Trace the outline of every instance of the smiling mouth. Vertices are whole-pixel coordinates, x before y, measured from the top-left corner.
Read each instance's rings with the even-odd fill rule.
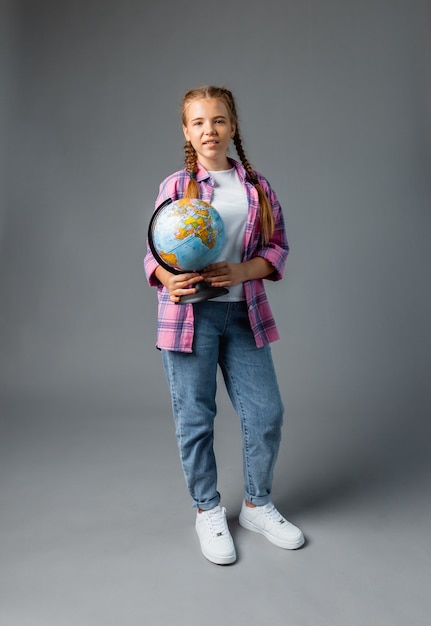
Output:
[[[203,142],[203,145],[217,145],[218,143],[219,142],[215,140],[211,140],[209,141]]]

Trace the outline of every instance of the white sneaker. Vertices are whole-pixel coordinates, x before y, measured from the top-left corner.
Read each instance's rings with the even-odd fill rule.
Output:
[[[262,506],[249,507],[243,502],[239,518],[239,522],[241,526],[249,530],[263,534],[268,540],[277,546],[286,549],[298,549],[303,545],[305,540],[302,531],[284,518],[275,507],[272,502]]]
[[[197,513],[195,526],[200,542],[201,550],[204,556],[211,562],[221,565],[225,565],[233,563],[236,559],[236,554],[233,540],[228,528],[226,517],[226,509],[218,505],[210,510]]]

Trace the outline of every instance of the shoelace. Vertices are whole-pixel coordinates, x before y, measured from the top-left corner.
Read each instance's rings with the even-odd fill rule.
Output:
[[[264,510],[265,516],[272,522],[279,525],[284,524],[286,520],[283,517],[279,512],[274,505],[273,505],[268,508]]]
[[[207,517],[212,532],[216,537],[226,534],[228,530],[225,515],[225,509],[221,508],[219,511],[214,509],[206,513]]]

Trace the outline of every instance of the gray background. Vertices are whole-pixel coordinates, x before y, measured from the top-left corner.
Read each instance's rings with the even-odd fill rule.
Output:
[[[1,406],[0,475],[0,626],[90,626],[217,622],[340,625],[428,624],[430,567],[429,521],[431,182],[430,3],[424,0],[320,0],[184,2],[0,1],[1,70],[0,357]],[[284,281],[267,287],[282,339],[272,347],[286,408],[286,427],[274,485],[275,504],[303,528],[309,542],[302,551],[287,554],[237,527],[242,490],[239,430],[231,408],[220,387],[217,445],[223,502],[227,507],[240,556],[232,568],[213,567],[201,557],[193,528],[194,518],[177,459],[168,395],[155,342],[156,293],[146,285],[142,267],[146,229],[160,181],[183,164],[179,104],[185,89],[209,83],[226,85],[236,96],[246,152],[252,164],[269,178],[285,210],[291,250]]]

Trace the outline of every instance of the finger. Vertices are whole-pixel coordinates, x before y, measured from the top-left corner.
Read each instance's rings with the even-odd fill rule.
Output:
[[[216,287],[227,287],[231,285],[231,282],[228,277],[224,277],[223,276],[215,278],[210,278],[206,281],[209,283],[213,286]]]
[[[183,295],[196,292],[195,287],[196,282],[201,282],[199,281],[195,281],[189,280],[191,281],[183,281],[180,283],[178,283],[172,288],[171,293],[173,293],[177,295]]]
[[[178,280],[178,284],[194,284],[203,280],[203,276],[201,274],[191,273],[189,274],[185,274],[178,277],[181,280]]]
[[[181,296],[190,295],[196,293],[196,289],[191,285],[184,288],[178,288],[174,290],[176,291],[171,292],[169,297],[172,302],[177,303],[181,301]]]
[[[219,261],[221,262],[214,263],[207,266],[200,272],[203,273],[215,271],[216,271],[222,268],[226,268],[228,264],[224,261]]]
[[[226,268],[216,268],[218,269],[209,270],[207,273],[206,271],[202,273],[202,274],[204,278],[217,277],[224,275],[226,275]]]
[[[203,276],[208,282],[221,281],[225,281],[230,279],[230,275],[229,273],[220,271],[216,273],[214,272],[208,275]]]

